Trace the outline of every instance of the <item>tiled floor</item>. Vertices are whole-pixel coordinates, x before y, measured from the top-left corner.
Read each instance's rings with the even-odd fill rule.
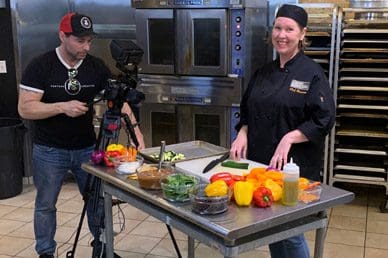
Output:
[[[352,203],[334,208],[328,212],[330,217],[323,258],[377,258],[388,257],[388,213],[381,213],[378,207],[385,196],[385,189],[381,188],[355,185],[337,185],[356,193],[356,198]],[[150,258],[177,257],[167,231],[166,225],[127,204],[121,204],[122,214],[115,206],[115,231],[119,231],[121,226],[125,220],[125,229],[115,237],[115,251],[124,258],[138,258],[143,257]],[[33,219],[33,211],[35,191],[33,185],[25,185],[22,194],[12,198],[0,200],[0,258],[11,257],[28,258],[37,257],[34,250]],[[66,257],[66,252],[71,249],[83,204],[82,200],[74,183],[68,182],[63,186],[57,206],[58,212],[58,226],[56,237],[58,244],[57,257]],[[91,237],[84,222],[84,225],[75,257],[91,257],[91,249],[89,245]],[[217,252],[197,242],[196,257],[222,257]],[[257,250],[243,254],[238,257],[246,258],[269,258],[268,247],[262,247]],[[187,251],[186,236],[177,231],[173,231],[183,256],[187,258]],[[312,249],[314,242],[314,232],[308,232],[306,236]]]

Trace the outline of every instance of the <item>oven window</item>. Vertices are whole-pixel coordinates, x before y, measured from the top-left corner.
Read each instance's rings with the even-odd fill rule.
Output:
[[[194,66],[220,66],[220,20],[212,18],[206,19],[194,19]]]
[[[176,119],[176,114],[174,113],[160,112],[152,112],[151,114],[152,136],[152,146],[160,146],[161,141],[166,141],[166,144],[173,144],[177,143],[177,138],[178,132],[177,134]]]
[[[166,65],[173,65],[174,55],[173,53],[174,49],[174,36],[173,19],[148,19],[149,29],[149,48],[150,62],[151,64]]]
[[[214,144],[218,146],[220,145],[220,137],[221,132],[220,123],[220,116],[218,115],[199,114],[195,114],[195,138],[196,140],[200,140]]]

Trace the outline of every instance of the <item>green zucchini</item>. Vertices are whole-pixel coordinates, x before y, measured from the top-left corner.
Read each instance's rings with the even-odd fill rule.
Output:
[[[226,167],[240,169],[248,169],[249,163],[237,162],[228,160],[228,161],[223,162],[222,161],[221,166]]]

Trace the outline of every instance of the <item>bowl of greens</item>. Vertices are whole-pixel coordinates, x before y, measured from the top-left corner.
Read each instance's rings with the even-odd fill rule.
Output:
[[[193,175],[189,175],[181,173],[177,173],[169,175],[162,178],[160,182],[163,193],[163,197],[168,200],[174,202],[182,202],[189,201],[191,193],[195,192],[199,185],[200,181],[199,177]]]

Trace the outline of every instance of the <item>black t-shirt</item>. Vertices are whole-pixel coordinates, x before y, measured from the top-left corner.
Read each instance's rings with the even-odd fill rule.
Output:
[[[64,102],[72,100],[77,100],[87,103],[91,103],[98,92],[104,89],[108,79],[111,75],[109,70],[106,66],[103,61],[95,57],[88,55],[76,65],[77,74],[72,81],[67,72],[70,68],[61,58],[57,49],[48,52],[36,58],[28,65],[23,74],[21,82],[20,88],[37,92],[43,94],[41,101],[47,103]],[[61,114],[45,119],[35,120],[34,137],[34,142],[38,144],[54,147],[68,149],[78,149],[87,147],[95,144],[96,138],[92,121],[93,117],[93,108],[90,106],[88,112],[84,115],[74,118]]]
[[[237,127],[238,131],[242,125],[248,125],[248,158],[268,165],[278,144],[284,135],[293,130],[298,129],[308,138],[308,142],[293,144],[288,156],[289,161],[291,157],[300,167],[301,175],[315,180],[319,180],[319,172],[322,162],[322,150],[325,137],[333,126],[335,121],[335,104],[329,84],[321,67],[300,51],[294,58],[287,62],[284,68],[280,68],[279,59],[266,65],[254,74],[244,95],[241,104],[241,115],[240,122]]]

